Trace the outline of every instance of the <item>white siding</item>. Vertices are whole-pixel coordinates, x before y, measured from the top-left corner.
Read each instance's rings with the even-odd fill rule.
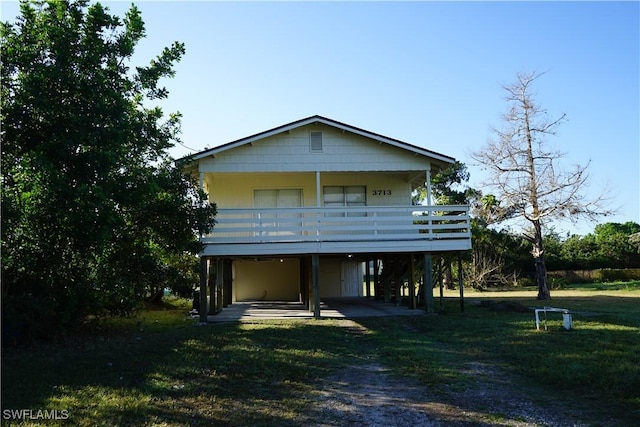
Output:
[[[323,125],[311,125],[292,130],[290,133],[283,133],[234,148],[200,160],[200,172],[286,172],[319,171],[323,172],[334,171],[401,171],[430,169],[430,163],[428,158],[409,151],[378,142],[364,137]],[[310,148],[309,131],[323,131],[323,152],[312,152]]]

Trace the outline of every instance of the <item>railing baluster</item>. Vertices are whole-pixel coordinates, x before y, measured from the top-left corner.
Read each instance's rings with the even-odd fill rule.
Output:
[[[356,241],[390,241],[470,239],[470,222],[468,206],[369,206],[353,208],[330,208],[238,209],[219,209],[215,229],[202,241],[208,244],[289,242]]]

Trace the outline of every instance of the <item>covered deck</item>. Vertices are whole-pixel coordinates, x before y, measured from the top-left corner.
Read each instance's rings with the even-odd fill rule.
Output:
[[[305,316],[320,318],[332,307],[323,304],[320,298],[319,268],[322,256],[342,255],[363,261],[395,258],[397,262],[406,262],[405,275],[415,277],[415,258],[424,266],[422,282],[428,287],[432,287],[431,266],[431,253],[460,252],[471,249],[471,230],[468,206],[440,206],[388,206],[334,207],[238,209],[219,209],[214,229],[200,240],[206,245],[201,255],[200,312],[201,322],[208,322],[208,313],[218,316],[231,308],[247,311],[253,307],[234,302],[231,297],[231,275],[227,261],[235,258],[248,257],[296,257],[300,259],[302,288],[300,292],[301,306],[307,309]],[[415,281],[408,280],[411,309],[416,307]],[[427,311],[432,305],[432,295],[427,294]],[[385,288],[385,301],[389,301],[387,284]],[[292,312],[282,315],[290,317]]]
[[[331,208],[325,207],[294,208],[234,209],[219,209],[214,229],[200,240],[206,245],[202,255],[210,257],[287,255],[306,254],[362,253],[383,252],[401,253],[467,250],[471,248],[471,230],[468,206],[376,206]]]

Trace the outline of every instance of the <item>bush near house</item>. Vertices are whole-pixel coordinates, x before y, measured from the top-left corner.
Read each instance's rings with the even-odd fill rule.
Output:
[[[159,82],[174,75],[173,67],[185,52],[183,43],[174,42],[145,67],[130,67],[136,44],[146,36],[140,11],[133,4],[123,19],[108,13],[108,8],[85,1],[21,1],[19,17],[12,23],[0,23],[0,56],[2,60],[0,84],[0,108],[2,112],[0,249],[2,317],[2,346],[59,335],[82,324],[89,317],[133,312],[151,295],[160,295],[165,286],[183,289],[191,280],[194,256],[202,249],[196,237],[213,226],[215,210],[192,177],[185,176],[168,152],[179,139],[180,113],[164,114],[161,108],[149,105],[169,95]]]

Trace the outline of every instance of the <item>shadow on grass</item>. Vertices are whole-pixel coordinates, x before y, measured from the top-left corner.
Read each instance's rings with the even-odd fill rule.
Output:
[[[548,330],[536,331],[533,311],[526,313],[491,312],[485,307],[469,305],[464,315],[449,311],[452,315],[441,316],[431,322],[418,326],[418,330],[439,343],[443,343],[455,352],[460,360],[468,356],[481,360],[496,361],[529,379],[532,383],[544,385],[551,390],[576,397],[576,402],[595,403],[605,416],[626,420],[621,425],[640,416],[640,366],[637,362],[637,356],[640,352],[640,320],[639,299],[604,295],[555,297],[544,305],[533,298],[496,298],[493,294],[491,300],[516,302],[531,307],[541,307],[547,305],[569,309],[574,312],[572,331],[566,331],[562,326],[562,316],[548,320]],[[446,310],[455,307],[456,302],[450,298],[445,305]],[[614,424],[610,419],[607,424]]]
[[[154,421],[194,425],[297,425],[306,420],[305,411],[308,401],[300,396],[310,396],[316,381],[341,365],[345,358],[356,357],[358,349],[342,327],[331,326],[331,322],[283,322],[213,325],[202,327],[191,326],[160,333],[131,335],[103,340],[95,339],[71,348],[41,348],[28,353],[18,352],[3,355],[2,409],[64,409],[69,411],[71,421],[76,425],[115,424],[131,424]]]
[[[211,425],[301,425],[316,424],[327,416],[316,404],[319,388],[336,371],[356,364],[377,361],[403,375],[414,378],[428,391],[453,386],[464,387],[466,379],[460,366],[467,362],[494,360],[519,372],[532,382],[570,393],[569,405],[584,397],[591,403],[595,397],[630,405],[628,415],[640,410],[640,371],[634,355],[640,354],[640,336],[625,301],[605,299],[609,313],[584,319],[575,318],[575,331],[563,332],[552,326],[548,332],[536,331],[532,314],[498,313],[468,305],[464,313],[457,313],[458,300],[445,301],[444,314],[436,316],[365,318],[356,320],[368,330],[362,335],[334,320],[269,321],[246,324],[220,324],[198,327],[189,324],[128,333],[122,336],[98,337],[64,348],[50,346],[2,354],[2,409],[30,409],[68,410],[73,425],[135,425],[144,424]],[[555,300],[571,309],[594,311],[594,305],[576,298]],[[457,403],[460,413],[474,410],[473,401]],[[606,417],[618,416],[616,403],[606,408]],[[434,402],[446,404],[446,397],[433,393]],[[339,425],[340,419],[329,419],[327,425]],[[519,302],[531,306],[522,297]]]

